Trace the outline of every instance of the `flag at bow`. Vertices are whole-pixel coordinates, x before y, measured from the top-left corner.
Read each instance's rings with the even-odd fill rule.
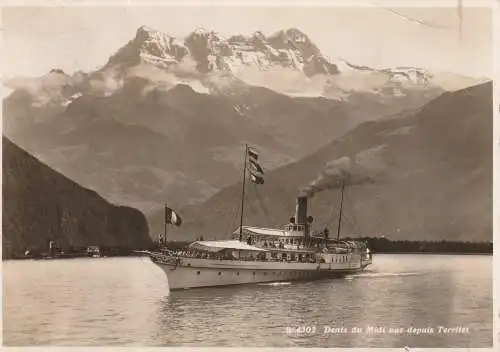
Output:
[[[182,220],[180,216],[173,210],[170,208],[166,206],[165,207],[165,223],[168,224],[172,224],[176,226],[180,226],[182,222]]]
[[[248,169],[250,176],[251,181],[255,183],[256,184],[264,184],[264,171],[258,162],[258,153],[255,149],[251,147],[247,147],[248,163]]]

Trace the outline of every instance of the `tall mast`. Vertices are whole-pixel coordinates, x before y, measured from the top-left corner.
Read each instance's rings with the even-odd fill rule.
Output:
[[[159,243],[164,245],[166,244],[167,234],[167,220],[168,216],[167,212],[168,210],[166,202],[164,205],[165,211],[164,228],[164,232],[163,241],[159,241],[162,242],[166,242],[164,243]]]
[[[246,173],[247,164],[248,148],[248,144],[245,144],[244,161],[243,169],[242,184],[241,206],[240,222],[239,233],[239,239],[241,242],[242,238],[242,231],[243,221],[244,209],[245,193]]]
[[[337,240],[339,240],[340,234],[341,225],[342,213],[343,202],[344,190],[345,185],[344,184],[344,180],[342,180],[342,188],[341,199],[339,215],[338,225],[337,234]]]

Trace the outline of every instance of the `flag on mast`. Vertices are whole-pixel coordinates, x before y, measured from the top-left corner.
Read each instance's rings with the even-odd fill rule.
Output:
[[[264,171],[258,162],[258,153],[256,149],[252,147],[248,147],[247,149],[248,161],[248,169],[250,176],[251,181],[256,184],[264,184]]]
[[[250,173],[250,177],[252,182],[256,184],[264,184],[264,180],[262,176]]]
[[[254,159],[254,161],[257,161],[258,159],[258,153],[256,149],[252,147],[248,146],[250,147],[247,147],[247,152],[250,160]]]
[[[262,168],[255,160],[251,159],[249,159],[249,169],[250,171],[254,171],[261,174],[264,174],[264,172]]]
[[[176,226],[180,226],[182,222],[182,220],[180,216],[172,209],[166,206],[165,207],[165,224],[172,224]]]

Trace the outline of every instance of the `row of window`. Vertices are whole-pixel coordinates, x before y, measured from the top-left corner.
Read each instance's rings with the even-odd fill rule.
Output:
[[[344,262],[348,261],[348,256],[346,255],[342,255],[344,256],[335,256],[335,262]]]
[[[303,277],[310,275],[313,272],[291,272],[292,276]],[[272,272],[272,275],[275,276],[277,275],[280,276],[284,274],[284,272]],[[267,272],[263,272],[263,276],[267,276],[268,273]],[[197,271],[197,275],[201,275],[201,271]],[[223,274],[219,270],[218,274],[219,276]],[[252,274],[254,277],[256,274],[255,270]],[[238,276],[241,274],[238,272],[236,272],[236,275]]]

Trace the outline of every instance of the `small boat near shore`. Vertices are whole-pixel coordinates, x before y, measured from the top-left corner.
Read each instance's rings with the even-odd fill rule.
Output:
[[[246,172],[251,181],[257,184],[263,184],[263,171],[257,161],[258,155],[254,148],[246,146],[244,167],[240,226],[228,240],[210,241],[195,241],[182,250],[173,250],[165,247],[156,252],[147,252],[152,261],[165,272],[170,290],[257,283],[284,282],[339,277],[360,272],[372,263],[372,253],[364,241],[340,240],[340,231],[344,185],[342,184],[342,197],[336,238],[330,238],[328,228],[318,231],[312,231],[313,218],[308,215],[308,197],[304,195],[297,197],[295,214],[282,229],[244,226],[243,219]],[[181,225],[180,215],[165,205],[165,239],[167,224]]]

